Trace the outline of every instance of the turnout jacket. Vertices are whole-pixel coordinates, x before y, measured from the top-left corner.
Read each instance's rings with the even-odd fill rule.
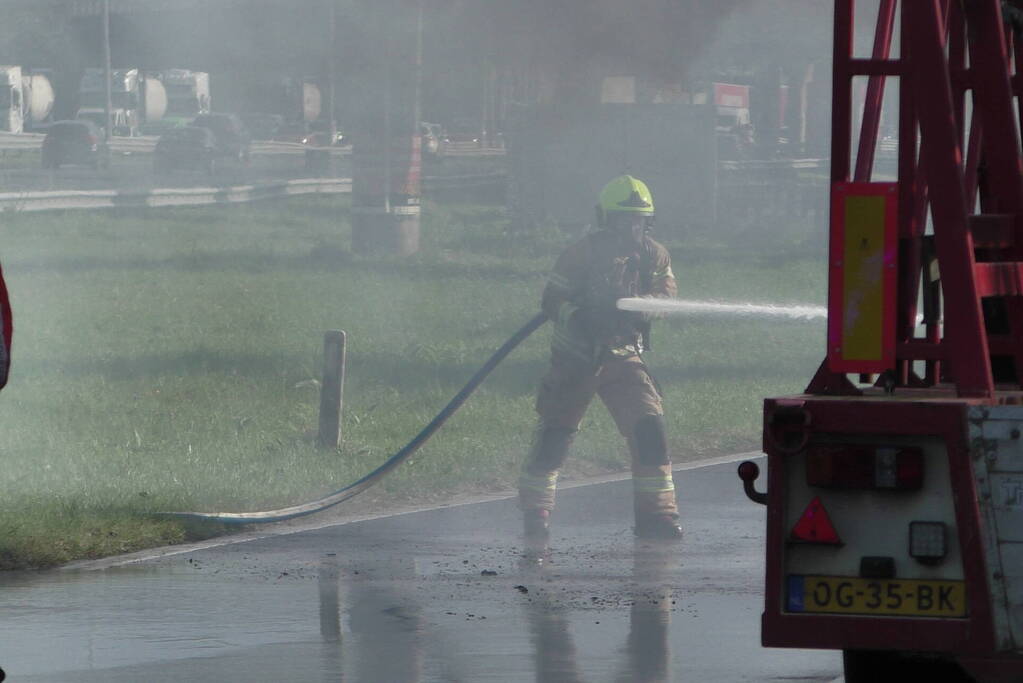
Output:
[[[613,304],[617,299],[627,297],[647,297],[670,298],[677,294],[677,284],[671,267],[669,250],[650,237],[644,237],[642,244],[622,239],[619,235],[605,229],[589,235],[569,246],[560,254],[546,284],[541,301],[542,310],[554,324],[552,352],[599,365],[608,353],[618,357],[641,354],[648,331],[650,316],[617,310]]]

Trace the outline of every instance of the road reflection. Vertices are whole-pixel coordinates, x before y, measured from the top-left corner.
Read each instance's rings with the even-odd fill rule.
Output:
[[[673,568],[678,567],[679,547],[665,544],[654,544],[637,540],[633,556],[633,584],[631,592],[630,627],[626,645],[627,663],[625,669],[619,677],[619,681],[634,681],[644,683],[657,683],[672,681],[670,642],[668,636],[671,621],[672,587],[669,583]]]
[[[330,553],[320,561],[318,577],[320,632],[325,654],[324,681],[344,681],[346,651],[350,655],[353,666],[352,680],[361,682],[416,683],[422,680],[424,625],[421,607],[400,587],[414,581],[416,575],[413,561],[392,563],[387,568],[388,580],[384,582],[348,581],[344,587],[347,621],[353,646],[346,650],[342,635],[340,578],[341,574],[336,555]]]
[[[635,541],[631,582],[623,588],[623,598],[630,607],[629,631],[624,648],[624,662],[615,680],[622,682],[629,681],[645,683],[668,682],[672,681],[669,629],[671,623],[672,595],[671,577],[679,561],[679,547],[670,545]],[[570,609],[553,600],[548,592],[540,591],[526,604],[527,620],[534,649],[535,679],[538,683],[577,683],[585,680],[579,669],[576,648],[569,620]],[[534,570],[540,575],[551,572],[551,565],[543,563]]]
[[[413,560],[388,562],[372,572],[380,581],[357,576],[357,570],[340,570],[336,555],[330,554],[321,559],[318,576],[320,634],[324,653],[323,681],[352,681],[417,683],[424,680],[469,681],[468,671],[489,668],[484,656],[510,656],[501,643],[489,642],[487,630],[461,631],[455,640],[442,645],[445,636],[435,623],[430,623],[412,590],[421,580]],[[620,651],[620,664],[606,672],[617,682],[664,683],[672,680],[669,632],[680,548],[636,541],[633,548],[631,574],[590,605],[564,599],[563,583],[548,563],[493,584],[495,601],[503,590],[518,589],[525,616],[526,642],[531,649],[533,676],[538,683],[580,683],[587,680],[574,633],[582,615],[599,623],[602,615],[609,630],[624,607],[629,609],[629,630],[623,641],[616,635],[617,646],[609,642],[604,654]],[[436,666],[445,671],[443,679],[436,679]],[[424,661],[431,661],[429,677],[424,672]],[[511,585],[511,580],[521,580],[525,585]]]
[[[317,579],[319,598],[320,633],[322,641],[322,673],[321,680],[325,683],[338,683],[344,680],[341,626],[341,610],[339,588],[340,571],[336,554],[330,553],[321,559]]]
[[[580,683],[584,680],[578,669],[576,648],[568,620],[568,610],[554,602],[548,593],[537,591],[535,597],[530,598],[526,606],[527,621],[534,653],[535,680],[539,683]],[[544,565],[544,569],[550,565]]]

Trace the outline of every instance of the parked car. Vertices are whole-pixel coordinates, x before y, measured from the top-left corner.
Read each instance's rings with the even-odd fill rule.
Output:
[[[312,138],[312,135],[307,124],[303,122],[299,123],[285,123],[278,127],[273,136],[272,140],[280,142],[288,142],[302,144],[309,144]]]
[[[90,166],[94,168],[106,168],[109,163],[108,149],[105,143],[101,132],[96,124],[89,120],[67,120],[53,123],[48,129],[41,146],[41,161],[43,168],[55,169],[64,164],[78,164]]]
[[[200,115],[189,125],[209,129],[215,137],[215,148],[218,157],[235,159],[245,163],[249,161],[251,154],[251,137],[248,130],[237,115],[224,113],[211,113]]]
[[[250,132],[251,138],[257,140],[272,140],[279,130],[284,124],[284,117],[276,114],[250,113],[239,115],[240,120]]]
[[[433,123],[420,122],[421,150],[424,157],[432,157],[434,158],[442,156],[444,152],[444,148],[447,138],[441,126]]]
[[[106,125],[106,116],[105,112],[80,112],[76,114],[75,121],[91,121],[96,127],[98,129],[100,138],[105,137],[104,132]]]
[[[334,137],[332,142],[330,139],[329,121],[325,120],[316,120],[309,124],[310,139],[308,143],[320,146],[345,145],[350,144],[349,136],[342,132],[341,127],[336,121],[334,125]]]
[[[473,143],[478,145],[482,145],[485,135],[478,121],[462,118],[458,118],[453,120],[450,126],[448,127],[447,138],[450,142],[461,143]]]
[[[188,126],[170,130],[163,134],[158,140],[153,153],[153,165],[155,174],[165,173],[175,169],[204,170],[212,175],[215,171],[217,152],[215,135],[207,128],[196,126]]]

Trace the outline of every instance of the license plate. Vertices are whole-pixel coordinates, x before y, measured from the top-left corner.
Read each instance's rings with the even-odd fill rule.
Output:
[[[967,616],[965,581],[888,579],[872,579],[851,577],[788,575],[787,612],[935,617],[963,617]]]

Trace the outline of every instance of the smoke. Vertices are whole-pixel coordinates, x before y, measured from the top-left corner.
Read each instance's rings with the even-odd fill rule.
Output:
[[[497,131],[508,132],[512,104],[551,106],[566,128],[548,149],[569,149],[564,164],[598,171],[592,186],[566,174],[542,190],[573,213],[572,220],[588,222],[598,187],[621,168],[622,150],[636,150],[631,161],[658,194],[658,234],[681,238],[711,194],[693,192],[695,171],[714,176],[714,113],[703,107],[700,119],[676,117],[669,106],[657,113],[664,127],[651,126],[640,106],[659,107],[648,94],[657,90],[696,91],[695,80],[752,83],[751,73],[765,64],[794,63],[819,58],[829,37],[821,8],[831,8],[824,0],[633,0],[423,0],[423,118],[448,126],[458,116],[481,122],[489,108]],[[113,67],[152,69],[183,68],[211,73],[214,111],[267,112],[275,80],[326,77],[330,50],[326,0],[168,0],[164,2],[115,2],[111,28]],[[242,356],[242,373],[293,372],[302,347],[290,313],[319,292],[292,284],[305,282],[302,240],[314,239],[297,224],[263,232],[250,257],[236,244],[218,243],[215,233],[243,234],[238,222],[254,218],[241,212],[200,238],[161,231],[158,217],[137,217],[155,236],[117,245],[101,257],[72,253],[89,246],[59,238],[50,249],[68,249],[68,260],[96,261],[92,268],[131,272],[136,261],[160,271],[180,267],[180,282],[203,285],[207,279],[190,264],[212,262],[211,275],[240,268],[244,275],[223,282],[246,282],[251,272],[282,265],[282,285],[267,286],[269,305],[251,295],[234,300],[272,311],[252,315],[258,351],[234,348],[222,350],[229,366]],[[504,292],[503,310],[481,309],[473,325],[496,325],[503,315],[539,299],[543,264],[500,263],[476,284],[449,276],[510,249],[533,255],[551,253],[564,242],[559,231],[490,240],[484,229],[459,233],[452,252],[466,263],[403,263],[394,271],[420,275],[401,297],[379,299],[353,336],[366,349],[374,325],[389,332],[372,340],[374,350],[405,376],[441,377],[439,367],[453,375],[466,369],[465,343],[442,349],[434,359],[399,354],[404,343],[440,320],[438,306],[458,310],[460,299],[450,299],[450,282]],[[336,75],[339,123],[350,126],[365,109],[380,117],[385,78],[407,93],[417,32],[416,3],[409,0],[337,0]],[[67,2],[81,11],[48,9],[47,14],[0,28],[6,63],[55,68],[58,98],[75,88],[82,68],[101,64],[101,29],[95,1]],[[189,312],[177,327],[160,319],[144,348],[156,348],[152,373],[213,375],[221,352],[205,352],[206,333],[188,339],[177,331],[200,326]],[[661,313],[809,320],[823,318],[823,308],[682,300]],[[635,76],[638,106],[591,136],[575,114],[600,102],[603,77]],[[59,181],[122,184],[151,182],[140,158],[117,158],[108,177],[82,168],[53,175]],[[334,306],[360,288],[347,280],[356,266],[373,276],[376,262],[339,259],[320,298]],[[49,295],[49,318],[104,310],[106,299],[90,292],[76,299]],[[423,228],[447,252],[442,231],[454,233],[442,213],[429,205],[433,215]],[[252,180],[254,171],[229,167],[218,172],[217,184]],[[691,137],[709,152],[699,157],[675,151]],[[782,241],[756,214],[757,233],[776,244]],[[324,244],[348,259],[341,237],[330,235]],[[209,287],[195,301],[231,301]],[[135,351],[123,343],[106,353],[132,359]],[[478,336],[479,330],[443,329],[452,338]],[[529,362],[514,380],[539,374],[538,363]],[[736,226],[723,223],[713,238],[738,234]],[[445,276],[437,286],[417,286],[434,272]],[[463,160],[452,159],[440,170],[459,174]],[[285,160],[266,173],[292,173]],[[74,117],[74,104],[66,104],[61,117]],[[19,16],[35,15],[30,2]],[[568,186],[582,198],[572,204]],[[324,312],[324,325],[338,324]],[[762,197],[739,187],[744,197]],[[654,161],[641,166],[643,153]]]

